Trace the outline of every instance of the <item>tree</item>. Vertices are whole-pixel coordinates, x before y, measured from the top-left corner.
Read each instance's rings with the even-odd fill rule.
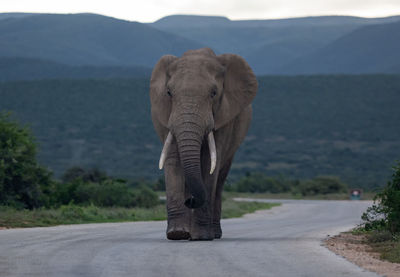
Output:
[[[69,168],[63,175],[61,179],[62,179],[63,183],[67,183],[75,180],[80,178],[81,179],[85,182],[93,182],[97,183],[103,181],[105,181],[108,177],[106,173],[96,168],[93,168],[86,170],[78,166],[76,166]]]
[[[374,199],[374,205],[368,208],[366,212],[361,216],[364,221],[364,225],[367,230],[376,229],[386,229],[393,233],[400,233],[400,163],[399,161],[395,167],[394,165],[394,172],[392,176],[392,180],[390,180],[380,193],[377,194]]]
[[[51,178],[51,173],[46,169],[38,164],[36,160],[36,155],[37,151],[33,136],[28,128],[19,126],[16,122],[11,120],[9,114],[0,114],[0,205],[9,205],[11,206],[30,209],[50,204],[49,192],[52,190],[53,182]]]

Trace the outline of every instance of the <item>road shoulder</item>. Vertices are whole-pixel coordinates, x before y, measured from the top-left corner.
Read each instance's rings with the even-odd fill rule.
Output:
[[[366,244],[361,241],[366,238],[362,235],[354,235],[349,232],[344,232],[336,236],[330,237],[324,241],[324,245],[330,250],[338,255],[343,257],[353,263],[367,270],[372,271],[387,277],[398,277],[400,270],[400,264],[392,263],[387,261],[383,261],[379,259],[379,254],[372,252],[372,248]]]

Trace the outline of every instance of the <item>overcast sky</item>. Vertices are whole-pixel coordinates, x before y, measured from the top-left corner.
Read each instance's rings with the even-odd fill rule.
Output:
[[[380,17],[392,15],[400,15],[400,0],[186,0],[106,0],[0,0],[0,12],[40,12],[45,13],[74,13],[87,12],[96,13],[133,21],[146,22],[152,22],[166,15],[177,14],[218,15],[226,16],[232,19],[261,19],[295,17],[304,16],[327,15],[350,15],[368,17]]]

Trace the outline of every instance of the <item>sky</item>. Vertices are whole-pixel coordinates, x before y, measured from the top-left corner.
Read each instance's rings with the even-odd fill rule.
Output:
[[[226,16],[232,20],[249,19],[271,19],[293,17],[325,15],[349,15],[365,17],[383,17],[393,15],[400,15],[400,0],[110,0],[106,1],[102,0],[0,0],[0,12],[27,12],[50,13],[75,13],[88,12],[101,14],[131,21],[148,22],[152,22],[167,15],[178,14],[213,15]]]

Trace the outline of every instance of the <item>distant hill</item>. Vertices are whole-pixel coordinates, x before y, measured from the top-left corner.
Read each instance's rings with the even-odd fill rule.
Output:
[[[73,66],[44,60],[28,58],[0,58],[0,81],[30,80],[47,79],[74,79],[97,78],[120,78],[147,77],[151,76],[151,68],[136,66]]]
[[[36,15],[35,13],[0,13],[0,20],[10,18],[20,18],[29,16]]]
[[[235,53],[243,56],[258,75],[270,74],[275,75],[347,73],[400,73],[396,51],[399,47],[397,30],[400,20],[400,16],[381,18],[364,18],[345,16],[329,16],[294,18],[271,20],[230,20],[226,17],[210,16],[175,15],[165,17],[153,23],[145,24],[127,21],[95,14],[42,14],[4,13],[0,16],[0,58],[24,58],[35,59],[75,66],[93,66],[134,67],[136,71],[139,67],[152,68],[162,55],[171,54],[179,56],[187,50],[209,46],[218,54],[225,53]],[[114,70],[121,73],[123,78],[126,71]],[[17,77],[20,79],[27,75]]]
[[[224,17],[196,16],[192,16],[177,15],[163,18],[149,25],[153,27],[185,37],[189,39],[202,42],[216,51],[221,53],[228,52],[232,52],[247,56],[251,55],[252,51],[258,50],[264,48],[269,45],[284,43],[288,44],[292,43],[295,48],[297,40],[304,41],[312,40],[308,47],[318,47],[326,44],[330,41],[358,27],[361,23],[354,24],[350,25],[345,23],[339,24],[341,18],[327,19],[325,17],[319,18],[307,18],[272,20],[256,20],[232,21]],[[326,24],[328,19],[331,25]]]
[[[391,166],[400,156],[400,114],[398,110],[400,99],[400,76],[376,75],[350,76],[294,76],[259,77],[259,91],[253,105],[253,119],[248,135],[236,155],[228,181],[229,182],[249,172],[261,171],[271,175],[295,178],[307,178],[319,175],[337,175],[354,187],[370,188],[384,185],[391,174]],[[75,165],[87,167],[96,166],[114,176],[130,178],[140,177],[155,178],[163,174],[158,169],[158,161],[162,145],[156,135],[151,122],[148,78],[139,79],[79,80],[57,80],[10,82],[0,82],[0,111],[13,110],[14,117],[31,126],[40,146],[40,160],[59,176],[68,168]]]
[[[220,16],[181,15],[171,15],[162,18],[154,22],[149,24],[160,29],[169,30],[176,28],[212,27],[230,26],[233,27],[277,27],[300,26],[335,26],[356,24],[360,25],[367,24],[374,24],[395,22],[400,20],[400,16],[393,16],[381,18],[366,18],[350,16],[319,16],[303,17],[279,19],[237,20],[231,20],[226,17]]]
[[[348,73],[374,73],[383,72],[390,73],[399,72],[400,62],[400,21],[393,23],[365,26],[343,36],[326,46],[309,55],[302,57],[281,69],[281,73],[302,74],[311,74]]]
[[[149,25],[153,27],[179,35],[195,41],[200,41],[212,48],[218,53],[231,52],[240,54],[247,59],[257,74],[298,74],[290,69],[296,61],[301,60],[306,64],[310,55],[321,49],[329,49],[328,53],[335,51],[343,54],[344,59],[349,50],[346,48],[352,46],[344,43],[340,49],[336,49],[336,45],[329,45],[348,35],[359,28],[372,25],[380,25],[400,21],[400,16],[396,16],[384,18],[364,18],[345,16],[328,16],[266,20],[242,20],[232,21],[223,17],[177,15],[165,17]],[[315,68],[314,73],[330,73],[324,68]],[[359,66],[353,73],[360,73],[365,71],[364,66]],[[367,56],[360,55],[361,62],[367,60],[372,53]],[[383,27],[381,31],[385,33],[391,32]],[[370,72],[381,72],[379,67]],[[313,70],[313,64],[309,67]]]
[[[162,55],[169,53],[171,54],[180,55],[188,49],[199,48],[202,44],[171,34],[160,31],[145,24],[126,21],[94,14],[38,14],[24,17],[10,17],[0,20],[0,57],[19,57],[43,59],[71,65],[141,66],[152,67]]]
[[[170,30],[176,28],[180,28],[185,27],[189,28],[200,27],[214,27],[222,25],[223,26],[230,24],[231,22],[227,17],[219,16],[207,16],[185,15],[172,15],[161,18],[153,23],[150,23],[150,25],[160,29],[166,30]]]

